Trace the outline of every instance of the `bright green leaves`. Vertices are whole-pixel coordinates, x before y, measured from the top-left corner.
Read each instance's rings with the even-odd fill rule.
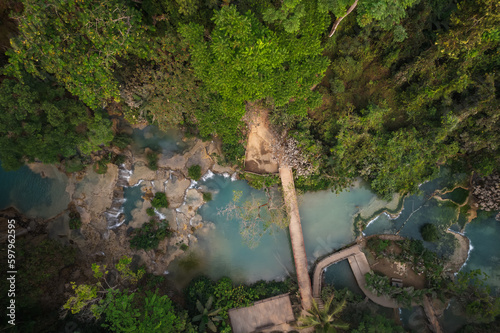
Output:
[[[300,28],[300,24],[302,19],[306,14],[305,5],[301,3],[301,0],[284,0],[281,8],[277,10],[276,9],[268,8],[263,14],[263,18],[266,22],[270,23],[281,22],[285,31],[288,33],[294,33],[298,32]]]
[[[19,35],[11,40],[12,50],[7,51],[10,64],[6,70],[10,74],[22,79],[22,70],[44,79],[47,73],[51,74],[74,95],[78,96],[85,104],[94,109],[104,105],[110,99],[119,100],[120,96],[117,82],[114,78],[113,71],[118,65],[118,57],[125,58],[131,53],[144,58],[150,53],[148,45],[144,43],[146,27],[142,25],[140,13],[116,0],[111,0],[104,2],[92,0],[48,1],[23,1],[24,11],[19,18]]]
[[[94,302],[97,297],[97,290],[98,292],[97,286],[93,285],[88,285],[84,284],[80,285],[77,285],[73,282],[71,282],[72,288],[75,292],[75,296],[70,297],[63,307],[65,309],[70,310],[72,314],[78,313],[90,304]]]
[[[182,35],[190,44],[193,65],[195,72],[212,91],[218,93],[225,99],[240,103],[270,98],[276,106],[284,106],[293,99],[300,108],[296,107],[294,113],[304,115],[311,104],[309,100],[314,101],[314,93],[309,89],[319,82],[328,65],[328,60],[321,56],[320,33],[313,33],[305,29],[300,36],[281,31],[275,32],[259,22],[251,12],[240,14],[234,6],[226,6],[216,13],[213,20],[216,25],[211,34],[211,42],[204,41],[202,27],[194,24],[181,27],[180,31]]]
[[[149,292],[144,299],[137,298],[135,293],[130,293],[110,290],[108,293],[104,302],[108,304],[104,311],[106,322],[103,326],[112,332],[135,332],[139,333],[160,332],[183,332],[186,325],[186,320],[185,316],[177,314],[171,300],[166,296],[161,296]]]
[[[351,6],[354,1],[352,0],[337,0],[339,1],[331,0],[318,0],[318,10],[322,12],[333,12],[333,13],[337,18],[345,15],[348,7]]]
[[[402,19],[406,16],[406,9],[421,1],[419,0],[364,0],[359,2],[357,10],[358,16],[358,22],[362,28],[374,21],[379,21],[376,23],[386,30],[390,30],[395,25],[399,24]]]

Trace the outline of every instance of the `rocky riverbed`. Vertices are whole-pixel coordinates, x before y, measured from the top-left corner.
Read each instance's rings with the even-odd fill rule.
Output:
[[[480,209],[487,211],[500,211],[500,174],[494,173],[490,175],[485,177],[473,177],[472,182],[472,194],[475,200],[474,207]],[[496,220],[500,221],[500,212],[496,216]]]
[[[151,272],[157,274],[165,273],[170,262],[185,252],[181,248],[182,244],[191,245],[197,241],[197,235],[214,226],[210,223],[204,223],[197,211],[203,203],[203,192],[207,190],[188,177],[188,168],[193,165],[199,165],[203,175],[210,171],[214,173],[234,173],[236,169],[219,166],[215,157],[220,154],[220,145],[214,142],[204,142],[198,139],[191,139],[186,142],[189,148],[181,154],[159,155],[158,170],[154,171],[149,168],[146,156],[150,152],[148,148],[138,151],[126,149],[120,153],[128,157],[124,165],[120,167],[108,163],[108,171],[104,174],[97,174],[90,166],[83,172],[70,174],[66,189],[70,197],[72,209],[80,213],[82,225],[78,230],[69,230],[69,210],[47,224],[47,231],[51,237],[59,239],[62,243],[73,244],[91,261],[110,264],[124,255],[132,256],[136,263],[144,266]],[[145,211],[152,206],[150,200],[158,192],[165,192],[169,202],[168,209],[164,208],[154,211],[159,219],[166,219],[174,233],[172,237],[161,241],[157,249],[148,251],[131,249],[129,244],[131,228],[139,228],[151,219]],[[132,212],[132,220],[125,223],[123,214],[118,207],[123,201],[123,186],[140,186],[143,200],[137,201]],[[29,168],[45,177],[57,177],[53,167],[36,164]],[[118,223],[110,227],[110,215],[115,216]]]

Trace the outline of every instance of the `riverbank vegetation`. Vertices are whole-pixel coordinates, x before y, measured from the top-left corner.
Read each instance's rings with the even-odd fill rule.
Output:
[[[496,0],[432,0],[331,2],[311,0],[291,1],[209,1],[27,0],[3,2],[0,6],[0,157],[3,169],[14,170],[29,162],[60,164],[67,173],[78,172],[93,164],[96,173],[106,173],[109,161],[120,165],[126,159],[112,148],[125,149],[132,140],[116,126],[124,119],[135,126],[153,124],[164,130],[172,126],[207,140],[216,138],[222,142],[221,162],[242,166],[247,128],[243,120],[248,102],[258,102],[270,111],[269,119],[275,132],[291,139],[314,171],[311,175],[296,175],[296,186],[301,190],[342,189],[361,176],[383,198],[417,191],[420,183],[436,177],[444,165],[458,173],[489,176],[487,185],[476,178],[480,209],[498,209],[498,196],[491,196],[500,168],[499,57],[500,29],[500,7]],[[110,331],[120,326],[148,330],[161,317],[169,317],[166,330],[177,331],[192,328],[185,311],[176,309],[167,297],[148,292],[138,295],[126,289],[106,293],[100,300],[109,306],[100,310]],[[197,300],[208,309],[210,296],[223,321],[213,323],[221,330],[228,330],[227,310],[274,293],[225,281],[207,283],[198,296],[188,295],[187,313],[193,317]],[[269,226],[287,227],[283,204],[267,198],[240,203],[234,199],[228,212],[243,219],[241,231],[249,244],[255,245]],[[437,291],[443,284],[440,259],[418,243],[398,243],[401,253],[392,259],[409,262],[417,273],[425,273],[429,286]],[[149,222],[135,232],[130,245],[140,249],[152,249],[171,232],[164,223]],[[484,289],[468,300],[467,311],[476,322],[492,321],[498,314],[498,301],[488,298]],[[261,188],[279,184],[277,177],[244,176],[250,183]],[[147,154],[147,164],[151,170],[158,170],[159,151]],[[152,200],[153,208],[169,207],[164,192]],[[424,239],[443,243],[430,228],[423,231]],[[191,166],[189,176],[197,181],[201,175],[200,166]],[[50,276],[34,277],[43,281],[55,274],[52,267],[44,267]],[[374,249],[383,252],[390,246],[382,242],[374,245]],[[360,332],[376,319],[361,319]],[[36,304],[20,311],[29,319]],[[460,207],[461,227],[469,207]],[[97,284],[80,290],[95,294]],[[82,221],[72,220],[71,229],[78,229]],[[121,305],[134,310],[127,317]],[[449,220],[437,226],[442,230]],[[96,279],[104,278],[98,269]],[[159,310],[150,317],[152,307]]]
[[[498,78],[498,4],[491,0],[436,2],[432,0],[401,2],[372,11],[363,3],[353,5],[353,10],[344,19],[349,3],[332,5],[309,0],[278,5],[272,2],[226,4],[176,3],[167,4],[155,0],[138,3],[105,2],[101,4],[90,1],[46,4],[38,1],[4,7],[12,42],[4,46],[7,50],[2,58],[2,122],[5,126],[0,153],[4,167],[15,169],[27,161],[40,160],[49,164],[77,158],[85,162],[85,156],[110,144],[113,134],[109,118],[121,114],[132,123],[145,121],[165,128],[169,126],[180,127],[206,138],[215,135],[222,139],[226,162],[241,162],[244,125],[245,102],[261,101],[271,110],[270,119],[278,131],[285,130],[296,139],[305,152],[316,151],[317,173],[297,180],[297,186],[307,190],[334,186],[342,188],[358,175],[365,178],[376,192],[386,198],[395,192],[414,192],[422,181],[435,177],[440,166],[454,160],[465,161],[465,171],[489,174],[498,168],[499,162]],[[339,19],[333,37],[328,38],[332,14]]]

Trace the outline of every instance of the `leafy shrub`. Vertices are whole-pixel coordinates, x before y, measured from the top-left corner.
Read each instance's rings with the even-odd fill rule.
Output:
[[[343,82],[339,79],[331,79],[330,82],[330,91],[333,93],[342,93],[345,91],[345,87]]]
[[[188,168],[188,177],[194,180],[198,181],[201,177],[201,167],[198,165],[194,165]]]
[[[124,163],[125,163],[126,159],[126,157],[127,156],[119,154],[121,155],[115,155],[113,159],[113,164],[117,165],[118,166]]]
[[[121,149],[125,149],[132,141],[132,140],[131,136],[125,133],[120,133],[115,136],[112,142],[112,144],[116,146]]]
[[[151,203],[153,207],[158,209],[161,208],[168,208],[169,204],[165,193],[163,192],[157,192],[151,202]]]
[[[152,217],[153,215],[154,217],[155,213],[154,208],[150,207],[151,208],[147,208],[146,211],[147,215]]]
[[[424,240],[430,242],[434,242],[438,240],[439,238],[439,232],[437,228],[434,224],[429,223],[425,223],[420,229],[421,234]]]
[[[385,250],[389,245],[390,244],[389,240],[383,240],[373,237],[375,238],[370,238],[367,242],[367,246],[370,250],[374,252],[378,255],[385,251]]]
[[[206,202],[208,202],[212,200],[212,193],[210,192],[204,192],[203,195],[203,200]]]
[[[152,152],[147,154],[148,166],[151,170],[155,171],[158,170],[158,155],[155,153]]]
[[[229,327],[228,314],[228,310],[232,308],[247,306],[251,304],[253,300],[257,299],[257,295],[254,288],[246,286],[234,286],[232,280],[226,277],[215,282],[205,276],[201,276],[191,281],[185,292],[187,304],[187,307],[191,315],[194,316],[198,314],[196,306],[197,299],[204,305],[211,296],[214,298],[214,309],[222,309],[218,314],[225,321],[217,323],[221,326],[221,331],[226,331]]]
[[[244,173],[244,177],[248,182],[250,186],[255,188],[258,189],[262,189],[267,187],[271,187],[275,185],[279,185],[280,184],[280,180],[278,176],[274,175],[256,175],[248,173]]]
[[[81,228],[82,224],[79,213],[75,211],[73,211],[69,213],[70,220],[69,221],[69,228],[73,230]]]
[[[160,241],[164,239],[173,235],[173,231],[168,227],[168,223],[164,220],[159,224],[153,219],[146,223],[140,228],[133,231],[133,237],[130,241],[131,248],[148,250],[155,249],[158,247]]]
[[[111,153],[109,153],[109,154],[103,157],[98,161],[95,163],[93,168],[96,173],[100,174],[104,174],[106,173],[108,168],[106,165],[112,161]]]
[[[69,225],[70,229],[74,230],[76,229],[80,229],[82,225],[81,219],[77,218],[72,218],[71,220],[70,218]]]
[[[176,312],[175,307],[171,300],[165,295],[161,296],[157,293],[147,292],[145,296],[134,293],[128,293],[128,291],[114,290],[106,294],[106,298],[104,302],[107,306],[102,309],[105,319],[105,323],[101,326],[112,332],[122,332],[126,331],[131,332],[151,332],[155,331],[160,332],[184,332],[186,327],[186,317],[181,313]]]
[[[189,247],[187,244],[183,243],[180,245],[180,249],[184,251],[187,251]]]
[[[261,280],[254,283],[248,286],[254,293],[258,300],[267,298],[290,292],[292,288],[294,288],[290,279],[289,278],[284,281],[267,281]]]
[[[101,160],[101,161],[96,162],[93,167],[94,171],[98,174],[104,174],[106,173],[108,168],[106,163]]]
[[[68,160],[65,160],[65,166],[66,172],[71,173],[80,171],[85,168],[85,165],[83,164],[81,159],[77,156],[74,157]]]

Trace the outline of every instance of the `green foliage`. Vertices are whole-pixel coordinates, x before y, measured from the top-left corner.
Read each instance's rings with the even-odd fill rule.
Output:
[[[25,85],[16,80],[4,79],[0,86],[0,157],[4,169],[9,170],[20,167],[25,160],[32,161],[37,159],[45,163],[54,163],[59,162],[61,158],[72,158],[67,164],[72,164],[69,169],[73,172],[83,168],[78,162],[78,158],[73,158],[79,152],[87,154],[100,149],[112,140],[111,122],[103,117],[102,113],[97,111],[90,115],[85,105],[65,95],[65,91],[60,87],[51,85],[49,80],[46,84],[34,78],[26,77]],[[94,131],[96,127],[100,128],[98,132]]]
[[[201,177],[201,166],[197,165],[193,165],[188,168],[188,177],[196,181],[198,181]]]
[[[121,73],[123,82],[122,95],[130,110],[125,111],[125,118],[132,122],[142,119],[147,119],[163,130],[179,126],[191,126],[196,123],[195,116],[196,112],[202,112],[208,107],[209,97],[206,90],[195,76],[190,66],[189,57],[186,44],[172,28],[157,36],[155,46],[157,50],[154,61],[142,62],[132,61]]]
[[[49,74],[54,76],[68,91],[77,96],[86,104],[93,109],[101,108],[109,99],[120,100],[118,84],[112,72],[119,64],[119,59],[127,58],[132,54],[143,58],[149,55],[151,47],[147,41],[146,32],[148,28],[141,23],[141,14],[133,8],[117,0],[112,0],[104,2],[91,0],[78,1],[74,0],[61,2],[56,0],[44,1],[23,1],[23,13],[17,17],[19,23],[19,35],[11,40],[12,50],[7,51],[10,65],[6,68],[6,72],[22,80],[22,70],[44,79]]]
[[[183,243],[180,245],[180,249],[184,251],[187,251],[189,247],[187,244]]]
[[[437,241],[439,238],[439,232],[437,228],[434,224],[428,223],[426,223],[421,227],[420,232],[424,241],[433,242]]]
[[[212,200],[212,193],[210,192],[203,192],[203,200],[206,202],[208,202]]]
[[[92,264],[92,270],[94,273],[94,278],[98,281],[92,284],[84,284],[78,285],[72,281],[71,283],[75,294],[69,298],[63,306],[64,311],[63,316],[69,311],[73,314],[79,314],[84,320],[93,319],[99,319],[104,312],[108,311],[107,307],[112,302],[106,302],[110,293],[120,293],[119,289],[115,289],[119,286],[123,287],[130,284],[136,284],[143,276],[146,270],[140,269],[135,273],[130,267],[132,260],[130,257],[123,256],[115,266],[118,273],[113,279],[114,286],[110,286],[111,281],[106,280],[109,273],[106,265],[102,266],[95,263]],[[104,289],[105,285],[109,289]]]
[[[252,187],[260,190],[271,187],[276,185],[280,185],[281,182],[279,176],[275,175],[257,175],[249,173],[244,173],[243,176],[245,180],[247,180],[248,184]]]
[[[199,314],[192,318],[192,322],[200,322],[199,327],[199,332],[206,332],[205,326],[207,327],[213,332],[217,332],[217,329],[213,321],[221,321],[222,319],[221,317],[216,315],[223,309],[219,309],[213,310],[212,305],[214,298],[213,296],[210,296],[208,300],[204,306],[203,306],[199,300],[197,300],[196,304]]]
[[[329,62],[321,54],[320,36],[328,21],[328,15],[314,16],[317,12],[308,7],[314,7],[314,2],[307,2],[304,12],[314,14],[297,17],[307,27],[299,32],[291,33],[278,29],[274,31],[260,22],[252,11],[241,14],[234,5],[224,6],[213,16],[214,27],[211,32],[209,42],[204,37],[204,27],[195,23],[181,26],[179,31],[189,45],[193,68],[197,77],[202,80],[207,90],[212,94],[209,110],[198,110],[195,115],[199,121],[200,134],[204,137],[216,134],[223,140],[223,151],[228,162],[238,164],[244,154],[240,140],[241,119],[245,112],[245,102],[264,99],[274,106],[281,107],[287,105],[287,113],[305,116],[308,108],[315,107],[321,103],[320,95],[310,89],[319,82]]]
[[[110,162],[106,159],[102,159],[94,163],[93,170],[98,174],[103,174],[107,173],[108,167],[107,168],[107,163]]]
[[[213,308],[221,310],[217,313],[223,319],[219,324],[221,330],[230,329],[227,311],[232,308],[242,307],[251,305],[252,301],[257,298],[256,292],[253,288],[244,286],[234,286],[230,278],[222,278],[215,283],[208,278],[202,276],[192,281],[185,291],[188,310],[193,317],[199,313],[196,303],[206,304],[212,296],[214,300]]]
[[[151,152],[147,154],[148,166],[151,170],[155,171],[158,170],[158,154],[153,152]]]
[[[373,237],[369,239],[368,238],[367,244],[366,244],[368,248],[378,256],[382,256],[384,251],[385,251],[390,244],[390,240],[383,240],[377,237]]]
[[[398,25],[407,14],[406,9],[419,2],[421,0],[399,0],[395,1],[383,0],[369,0],[367,1],[360,1],[357,10],[357,20],[360,26],[364,27],[376,20],[376,24],[386,30],[393,28],[395,26],[401,28],[396,28],[395,34],[398,29],[403,31],[397,33],[400,34],[404,32],[404,29]],[[396,37],[396,41],[402,41],[404,38],[400,40]]]
[[[106,279],[109,273],[106,266],[101,266],[94,263],[92,267],[97,283],[77,285],[71,282],[75,295],[70,297],[63,308],[81,316],[85,319],[104,319],[103,327],[112,332],[140,332],[147,333],[155,331],[162,332],[183,332],[186,328],[186,313],[178,313],[169,298],[147,290],[145,294],[129,291],[125,286],[134,285],[144,276],[145,271],[141,269],[135,272],[130,268],[132,261],[131,257],[122,257],[114,268],[118,273],[111,281]],[[115,285],[110,284],[112,280]]]
[[[159,223],[153,219],[148,222],[144,223],[142,227],[133,231],[133,236],[130,242],[130,247],[134,249],[140,249],[149,250],[156,249],[158,246],[160,241],[164,239],[173,235],[173,230],[170,229],[167,222],[164,220]]]
[[[193,65],[196,75],[202,79],[209,89],[220,94],[224,99],[233,101],[242,105],[244,101],[256,101],[267,97],[273,99],[275,106],[284,106],[294,96],[296,108],[290,108],[290,112],[305,115],[306,107],[317,101],[310,88],[319,82],[328,62],[321,54],[318,31],[326,26],[326,16],[322,16],[321,20],[314,22],[308,17],[309,28],[301,31],[301,35],[274,32],[258,21],[253,13],[239,14],[235,6],[224,6],[214,16],[215,29],[211,32],[211,42],[207,43],[203,39],[203,27],[195,24],[182,26],[180,31],[182,35],[190,44]]]
[[[72,315],[80,312],[86,307],[92,304],[92,312],[95,313],[96,307],[94,303],[97,297],[98,287],[95,285],[88,285],[86,284],[76,285],[75,282],[71,282],[72,289],[75,293],[75,296],[71,296],[68,300],[64,305],[63,308],[71,311]]]
[[[157,209],[164,208],[168,208],[169,204],[165,193],[163,192],[157,192],[151,202],[152,207]]]
[[[154,208],[150,207],[151,208],[147,208],[146,211],[147,215],[151,217],[155,216],[155,213]]]
[[[413,287],[407,287],[401,288],[396,286],[392,286],[388,277],[378,275],[372,272],[370,272],[365,274],[366,282],[366,287],[377,295],[377,296],[386,295],[395,299],[398,303],[407,308],[411,308],[412,302],[421,302],[424,295],[432,291],[428,289],[422,289],[418,290]]]
[[[464,309],[468,320],[475,323],[489,323],[494,321],[496,317],[500,315],[500,298],[498,297],[492,296],[490,287],[486,283],[488,276],[479,270],[473,270],[469,272],[464,272],[462,271],[457,274],[456,279],[453,283],[449,285],[449,290],[453,296],[457,298],[458,302]]]
[[[102,313],[105,318],[105,323],[101,326],[112,332],[140,332],[144,333],[151,332],[183,332],[186,327],[186,316],[176,312],[171,300],[166,295],[162,296],[155,293],[147,292],[143,300],[135,293],[131,293],[127,291],[121,291],[109,290],[105,299],[101,302],[100,306],[106,305]]]
[[[125,149],[132,141],[132,140],[131,136],[125,133],[118,133],[114,138],[112,142],[113,145],[121,149]]]
[[[124,163],[125,163],[126,159],[126,157],[127,156],[119,154],[121,155],[114,155],[113,160],[112,158],[112,163],[118,166],[119,166]]]
[[[66,159],[64,162],[65,167],[65,171],[69,173],[77,172],[82,170],[86,167],[85,166],[82,162],[81,158],[77,156],[74,157],[69,159]]]
[[[76,229],[80,229],[82,225],[82,222],[80,218],[80,214],[78,212],[74,211],[72,212],[70,212],[69,217],[70,217],[69,224],[69,228],[73,230]]]
[[[336,93],[342,93],[345,91],[345,87],[343,82],[341,80],[337,79],[333,79],[331,80],[330,81],[330,91],[335,94]]]
[[[407,14],[403,8],[415,2],[391,1],[359,1],[355,18],[352,13],[344,20],[334,38],[327,41],[326,50],[332,62],[326,79],[318,89],[325,95],[323,107],[308,114],[314,119],[312,133],[330,150],[320,170],[322,174],[331,176],[334,183],[344,187],[349,179],[360,176],[369,181],[376,192],[387,199],[393,192],[415,192],[423,181],[436,177],[439,166],[454,160],[465,160],[468,166],[485,173],[498,169],[500,155],[497,145],[491,142],[498,142],[498,96],[496,87],[499,43],[495,38],[499,20],[497,3],[489,0],[463,1],[456,8],[453,1],[425,2],[411,8],[409,17],[401,21]],[[335,13],[336,18],[342,15],[351,2],[337,1],[331,5],[321,0],[319,6]],[[396,20],[412,33],[399,45],[395,39],[402,40],[405,34],[401,27],[392,25]],[[365,27],[360,30],[354,18]],[[337,90],[339,81],[345,88]],[[375,25],[392,31],[379,30]],[[369,21],[375,24],[363,25]]]
[[[402,327],[397,325],[394,321],[386,318],[386,317],[379,315],[365,315],[362,322],[359,324],[358,328],[351,331],[353,333],[403,333],[406,331]]]
[[[333,295],[325,302],[323,310],[319,308],[315,300],[312,301],[312,308],[307,311],[309,315],[302,316],[298,319],[299,324],[298,328],[307,328],[314,327],[315,332],[336,332],[337,328],[344,330],[348,329],[349,325],[338,318],[346,305],[346,299],[334,305],[333,301],[334,297]]]

